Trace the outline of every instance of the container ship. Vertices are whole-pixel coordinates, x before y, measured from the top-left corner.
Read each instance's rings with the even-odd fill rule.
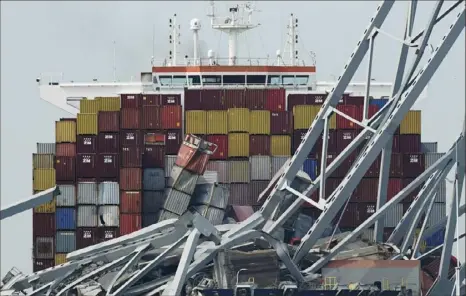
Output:
[[[211,199],[213,189],[202,187],[201,179],[221,189],[223,201],[214,206],[213,202],[193,204],[214,225],[242,222],[262,206],[258,196],[266,189],[270,181],[295,152],[326,99],[333,83],[316,81],[316,65],[300,60],[296,49],[298,20],[291,14],[288,29],[289,58],[277,51],[275,60],[269,61],[237,58],[238,36],[258,26],[251,21],[253,9],[250,5],[232,7],[228,17],[217,17],[212,3],[211,28],[229,34],[229,57],[222,60],[212,50],[202,59],[199,47],[200,21],[194,18],[190,24],[194,46],[193,57],[179,57],[179,27],[175,16],[169,20],[171,50],[168,58],[159,63],[152,59],[152,72],[141,72],[141,81],[128,83],[70,83],[53,80],[40,82],[41,98],[69,112],[72,116],[55,121],[55,143],[39,143],[33,157],[33,189],[36,193],[58,186],[60,194],[50,202],[33,209],[33,271],[37,272],[66,262],[69,253],[130,234],[166,219],[180,216],[193,201],[191,195]],[[410,110],[394,133],[387,198],[391,199],[446,153],[437,151],[437,143],[421,141],[421,110]],[[376,209],[380,156],[369,169],[328,231],[328,236],[353,230],[372,215]],[[326,159],[321,159],[322,136],[301,168],[313,181],[319,176],[322,160],[329,165],[363,129],[347,117],[335,113],[330,117]],[[377,113],[388,101],[392,85],[388,83],[372,83],[368,115],[364,115],[364,83],[349,84],[337,107],[338,111],[360,121]],[[195,181],[176,184],[172,177],[176,169],[187,170],[178,163],[184,146],[191,139],[205,141],[215,147],[190,173],[196,175]],[[290,244],[300,241],[322,211],[306,202],[297,214],[284,225],[284,241]],[[420,187],[385,215],[384,242],[388,238],[419,191]],[[325,182],[325,199],[337,188],[363,148],[364,142]],[[433,225],[446,215],[446,185],[442,180],[427,225]],[[421,252],[425,252],[443,243],[445,228],[422,242]],[[441,259],[433,258],[423,266],[423,275],[432,281]],[[361,237],[372,240],[374,231],[371,227]],[[240,18],[240,11],[247,11],[248,19]],[[319,202],[319,195],[315,192],[310,199]]]

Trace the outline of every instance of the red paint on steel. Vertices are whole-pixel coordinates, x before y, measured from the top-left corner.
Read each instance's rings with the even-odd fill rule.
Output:
[[[143,140],[141,131],[137,130],[122,130],[120,134],[120,145],[123,146],[139,146],[142,144]]]
[[[266,98],[265,108],[270,111],[273,112],[285,111],[286,109],[286,103],[285,90],[283,89],[268,89],[265,94]]]
[[[140,148],[136,146],[123,146],[121,149],[121,163],[122,167],[128,168],[137,167],[142,167],[142,152]]]
[[[181,129],[182,125],[181,126],[182,120],[182,106],[170,105],[168,106],[163,106],[161,110],[161,128],[164,129]]]
[[[145,146],[143,151],[142,160],[142,164],[143,168],[164,168],[165,166],[165,146],[157,146],[151,145],[153,146]]]
[[[120,189],[129,191],[136,190],[141,190],[142,188],[142,169],[140,168],[121,168],[120,171]]]
[[[249,146],[249,150],[250,156],[259,155],[270,155],[270,136],[266,135],[250,135],[249,139],[250,143]]]
[[[141,214],[120,214],[120,233],[119,231],[120,236],[132,233],[136,231],[141,229],[142,225],[142,219]]]
[[[122,109],[121,111],[120,124],[120,128],[123,129],[139,129],[141,126],[141,111],[138,109]]]
[[[122,191],[120,197],[120,213],[125,214],[130,213],[128,214],[141,213],[142,209],[142,196],[141,191]]]
[[[98,138],[97,142],[98,152],[101,153],[117,153],[119,152],[120,142],[120,136],[119,134],[111,133],[99,133],[97,137]]]
[[[124,109],[129,109],[133,108],[134,109],[138,109],[141,105],[141,94],[121,94],[121,108]]]
[[[227,109],[225,103],[224,91],[223,90],[213,89],[203,89],[200,95],[200,102],[198,105],[194,105],[194,101],[191,106],[190,104],[191,109],[188,109],[191,110],[225,110]],[[186,107],[185,108],[185,110],[188,110]]]
[[[145,107],[143,106],[161,106],[162,104],[161,96],[158,94],[143,94],[141,99],[143,108]]]
[[[75,157],[76,155],[76,144],[74,143],[56,143],[56,156],[58,157],[62,156]]]
[[[97,136],[93,135],[77,135],[76,150],[77,153],[80,154],[93,153],[97,153]]]
[[[273,135],[286,135],[291,133],[293,124],[293,118],[291,112],[285,111],[280,111],[278,112],[271,112],[270,117],[272,118],[270,119],[271,133]]]
[[[104,132],[118,132],[120,128],[120,112],[118,111],[99,111],[98,116],[98,131],[99,133]]]
[[[74,182],[76,179],[76,158],[74,157],[61,156],[57,156],[55,160],[56,179],[57,183],[70,182]]]
[[[209,157],[212,160],[224,160],[227,158],[228,154],[228,136],[226,135],[208,135],[206,138],[207,141],[216,144],[218,147],[215,153]]]

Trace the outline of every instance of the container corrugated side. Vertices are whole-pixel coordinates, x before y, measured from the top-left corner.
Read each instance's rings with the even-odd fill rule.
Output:
[[[100,110],[100,100],[94,99],[95,100],[82,99],[84,100],[80,100],[80,113],[82,113],[97,114]]]
[[[232,109],[228,109],[228,132],[249,132],[250,124],[250,118],[249,109],[243,108],[230,108]]]
[[[249,134],[245,133],[229,133],[228,136],[228,157],[248,157],[249,155]]]
[[[190,203],[191,197],[191,195],[185,193],[171,188],[172,189],[167,189],[166,194],[167,197],[164,203],[163,208],[171,212],[176,214],[181,215],[185,212],[188,207]]]
[[[56,201],[56,205],[59,207],[72,207],[76,205],[76,189],[75,185],[59,185],[60,195],[57,196]]]
[[[401,204],[396,204],[393,208],[387,211],[384,218],[385,220],[385,227],[396,227],[402,218],[403,216],[403,205]]]
[[[98,185],[96,182],[79,182],[77,185],[77,205],[84,204],[97,205],[99,200],[99,196]]]
[[[59,230],[75,230],[76,228],[76,213],[75,208],[67,207],[63,207],[61,208],[56,208],[55,218],[56,222],[56,229]]]
[[[212,206],[217,208],[224,209],[227,207],[228,203],[229,192],[227,187],[222,185],[214,184],[197,184],[194,192],[192,196],[191,203],[193,205],[203,205]]]
[[[291,137],[287,135],[272,135],[270,138],[271,143],[270,147],[272,156],[290,156],[291,154]]]
[[[171,172],[175,163],[177,156],[175,155],[166,155],[165,158],[165,177],[170,177]]]
[[[142,207],[142,202],[141,191],[122,191],[121,194],[120,210],[120,214],[123,213],[141,213]],[[144,191],[147,192],[151,192],[149,191]]]
[[[188,134],[202,135],[207,134],[207,112],[205,111],[195,110],[197,111],[186,111],[185,114],[185,133]]]
[[[228,162],[226,161],[209,161],[207,165],[207,170],[209,170],[216,171],[218,174],[218,182],[221,183],[228,183]]]
[[[76,233],[73,231],[58,231],[55,238],[56,245],[55,249],[57,253],[68,253],[72,252],[76,250]]]
[[[56,174],[55,169],[34,169],[33,172],[33,189],[36,190],[46,190],[55,187],[56,181]]]
[[[63,264],[67,262],[66,256],[68,255],[66,254],[55,254],[55,264],[56,266],[59,265]]]
[[[161,209],[165,201],[165,191],[143,191],[142,196],[142,204],[141,209],[142,213],[158,213]]]
[[[271,160],[270,156],[251,156],[250,158],[251,174],[251,180],[270,180],[272,176],[271,175]]]
[[[210,135],[226,135],[228,132],[228,115],[227,111],[219,110],[209,110],[211,111],[207,111],[207,126],[206,133]]]
[[[438,142],[421,142],[421,152],[424,153],[437,153],[438,151]]]
[[[55,214],[53,213],[37,213],[33,212],[33,227],[32,231],[33,233],[33,237],[42,236],[54,236],[55,232]]]
[[[149,168],[143,170],[143,190],[152,190],[156,191],[159,190],[163,190],[165,187],[165,173],[163,169],[159,168]]]
[[[98,133],[98,118],[97,114],[87,113],[79,113],[77,116],[77,130],[76,130],[78,135],[97,135]]]
[[[168,187],[174,188],[178,191],[183,192],[187,194],[193,194],[199,175],[190,172],[176,165],[173,168],[170,176],[167,183]]]
[[[228,164],[228,173],[229,183],[246,183],[250,182],[250,168],[249,161],[229,161]]]
[[[249,133],[252,134],[257,134],[270,135],[271,131],[271,124],[270,111],[266,110],[252,110],[254,111],[250,111],[250,126]]]
[[[36,149],[37,154],[55,154],[56,152],[56,143],[37,143],[37,151]]]
[[[237,183],[239,184],[230,184],[230,189],[229,204],[232,205],[244,206],[248,206],[252,205],[255,201],[255,200],[250,198],[250,189],[249,184],[241,184]]]
[[[444,203],[434,203],[427,221],[427,225],[425,226],[429,227],[434,225],[443,219],[446,215],[446,204]]]
[[[47,213],[47,214],[51,213],[55,213],[56,207],[56,198],[53,198],[53,200],[49,202],[43,204],[34,208],[34,213]],[[44,190],[40,190],[38,191],[34,190],[34,192],[32,193],[36,194],[39,192],[43,191]]]
[[[278,156],[280,157],[271,157],[272,170],[271,174],[273,177],[286,162],[289,158],[290,157],[284,157]]]
[[[308,129],[311,125],[320,109],[320,106],[310,105],[298,105],[293,107],[294,129]]]
[[[34,242],[35,250],[35,259],[54,259],[55,247],[54,242],[54,238],[52,237],[36,237]]]
[[[251,181],[251,183],[249,183],[249,188],[250,186],[249,192],[252,205],[258,205],[262,203],[258,201],[258,198],[263,191],[266,190],[269,184],[269,181]]]
[[[99,206],[98,209],[98,226],[101,227],[119,227],[119,206],[109,205],[105,205],[103,206]]]
[[[196,211],[198,212],[210,222],[214,225],[218,225],[222,224],[225,214],[224,210],[219,209],[214,207],[210,207],[203,205],[199,205],[201,206],[195,206]]]
[[[58,157],[62,156],[69,157],[75,157],[76,155],[76,143],[57,143],[56,146],[56,156]]]
[[[53,169],[54,167],[55,159],[55,155],[53,154],[33,154],[33,168],[36,169]]]
[[[120,171],[120,182],[119,182],[121,191],[122,190],[141,190],[142,188],[142,169],[138,168],[121,168]]]
[[[77,227],[97,227],[98,223],[98,217],[97,206],[91,205],[78,205],[77,208]]]
[[[139,214],[121,214],[120,217],[120,230],[119,235],[124,235],[132,233],[141,229],[142,225],[142,218],[141,214],[137,213]]]
[[[180,215],[173,213],[167,210],[161,210],[159,214],[159,222],[162,221],[172,219],[177,219],[181,216]]]
[[[421,134],[421,111],[419,110],[409,110],[405,117],[400,124],[400,134]]]
[[[95,98],[100,101],[100,110],[98,111],[119,111],[121,103],[120,102],[120,98],[118,97],[97,97],[99,98]]]
[[[203,175],[200,176],[197,182],[197,184],[209,184],[218,183],[218,173],[215,171],[208,171],[206,170]]]
[[[426,153],[424,154],[425,162],[425,167],[426,169],[433,165],[436,161],[445,155],[445,153],[441,153],[429,152],[431,153]],[[437,190],[437,195],[435,199],[435,202],[445,202],[446,200],[446,180],[441,180],[439,186]]]
[[[120,203],[120,192],[119,183],[117,182],[103,182],[99,184],[98,189],[98,201],[99,205],[119,205]]]
[[[56,121],[55,130],[55,135],[56,143],[72,143],[76,142],[77,127],[77,123],[74,121]]]

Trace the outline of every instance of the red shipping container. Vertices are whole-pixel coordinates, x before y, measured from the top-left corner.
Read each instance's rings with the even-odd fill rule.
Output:
[[[167,132],[166,130],[166,135],[165,154],[168,155],[175,155],[177,154],[182,142],[182,131],[180,130],[168,130]]]
[[[224,91],[225,105],[227,109],[234,108],[246,108],[245,95],[245,89],[238,89],[240,90],[234,89],[225,89]]]
[[[54,236],[55,234],[55,230],[56,226],[55,221],[55,213],[37,213],[33,211],[33,237],[41,236],[42,237],[47,237]]]
[[[336,151],[339,153],[343,151],[347,146],[349,146],[352,141],[356,138],[360,131],[356,130],[337,130],[335,134],[336,136]]]
[[[56,177],[57,185],[58,183],[69,182],[74,182],[76,178],[76,157],[58,156],[55,158],[55,163]]]
[[[363,178],[359,183],[353,193],[351,201],[354,202],[377,202],[378,188],[378,179],[376,178]]]
[[[142,164],[143,168],[164,168],[165,166],[165,146],[145,146],[143,151],[142,160]]]
[[[143,108],[145,107],[143,106],[161,106],[162,104],[162,102],[160,94],[142,94],[142,98],[141,100]]]
[[[296,153],[295,152],[301,143],[308,130],[295,130],[293,134],[292,144],[292,153]],[[334,153],[337,151],[336,146],[336,131],[334,130],[329,130],[329,134],[327,147],[327,151],[330,153]],[[322,150],[322,146],[323,142],[322,135],[321,135],[314,145],[314,146],[308,156],[308,158],[318,158],[318,155],[320,155]]]
[[[97,167],[99,171],[99,175],[98,175],[100,179],[111,180],[111,181],[116,180],[118,180],[119,174],[120,162],[119,158],[119,154],[111,154],[108,153],[104,154],[99,154],[98,157],[98,162]]]
[[[339,185],[342,181],[342,179],[340,178],[327,178],[326,181],[325,190],[325,194],[324,199],[328,199],[328,198],[334,191]],[[320,189],[318,189],[311,195],[311,199],[317,202],[319,199],[319,195]],[[313,207],[311,204],[306,203],[304,204],[308,207]]]
[[[76,156],[76,144],[74,143],[57,143],[56,146],[56,155],[57,157],[61,156],[74,157]]]
[[[266,107],[265,105],[266,110],[273,111],[271,112],[285,111],[286,109],[286,99],[285,90],[282,88],[278,89],[267,89],[266,92]]]
[[[368,119],[372,118],[379,110],[379,106],[377,105],[369,105],[368,108]],[[359,107],[361,108],[361,114],[363,114],[364,106]]]
[[[140,148],[136,146],[123,146],[121,150],[121,163],[122,167],[128,168],[137,167],[142,167],[142,152]]]
[[[161,128],[164,129],[181,129],[182,115],[182,106],[171,105],[169,106],[163,106],[161,112]]]
[[[359,203],[357,203],[349,202],[346,207],[346,208],[341,217],[341,221],[340,222],[339,227],[344,228],[353,228],[358,227],[360,223],[359,212]],[[340,215],[335,216],[340,218]]]
[[[124,130],[126,131],[121,131],[120,136],[120,145],[123,146],[140,146],[143,142],[141,131],[137,130]]]
[[[420,185],[416,188],[409,194],[403,199],[403,203],[411,203],[420,191],[423,185],[423,183],[420,184],[422,185]],[[403,178],[402,181],[402,189],[403,189],[408,186],[411,182],[415,180],[415,178]]]
[[[205,171],[208,160],[210,155],[205,151],[199,150],[198,145],[206,146],[205,149],[211,152],[215,151],[214,150],[215,144],[207,142],[201,143],[199,138],[188,134],[185,138],[185,142],[189,144],[187,145],[183,143],[180,148],[177,158],[175,162],[178,167],[184,168],[192,172],[202,175]]]
[[[389,177],[392,178],[399,178],[403,177],[403,161],[402,154],[396,153],[392,153],[391,158],[390,170],[390,174]]]
[[[379,176],[380,170],[381,156],[379,155],[374,161],[366,172],[364,176],[364,177],[369,178],[376,178]]]
[[[201,90],[195,89],[190,89],[192,90],[185,89],[184,107],[185,111],[194,110],[200,110],[202,104],[201,103]],[[205,91],[204,89],[203,92]]]
[[[141,118],[140,120],[141,115],[141,111],[138,109],[122,109],[121,111],[120,126],[121,129],[139,129],[141,125]]]
[[[420,153],[412,153],[410,154],[403,154],[403,177],[406,178],[415,178],[417,177],[424,172],[425,168],[425,161],[424,154]]]
[[[88,227],[90,228],[77,228],[76,233],[76,246],[78,250],[81,249],[91,246],[97,243],[98,241],[98,228],[92,228]]]
[[[121,97],[121,108],[124,109],[138,109],[141,105],[141,94],[121,94],[120,99]]]
[[[270,155],[270,137],[267,135],[250,135],[250,140],[249,147],[250,156],[259,155]]]
[[[334,171],[330,176],[330,177],[335,178],[342,178],[346,175],[356,159],[357,154],[353,152],[351,155],[350,155],[344,160],[342,162]],[[327,167],[330,165],[337,156],[337,154],[329,154],[331,153],[327,154]],[[320,159],[318,162],[319,168],[320,166]]]
[[[398,135],[399,139],[399,152],[402,153],[420,153],[421,151],[421,135],[409,134],[404,134],[402,135]]]
[[[327,93],[321,93],[319,94],[309,94],[308,100],[308,104],[313,105],[322,105],[325,101],[328,95]]]
[[[123,191],[121,192],[120,203],[120,213],[131,213],[129,214],[137,213],[141,213],[142,209],[142,203],[141,192],[139,191]]]
[[[99,154],[100,153],[117,153],[119,152],[120,142],[119,144],[120,138],[119,134],[109,133],[99,133],[98,138],[98,145],[97,145]]]
[[[53,259],[39,259],[33,258],[33,272],[38,272],[55,266],[55,260]]]
[[[142,225],[142,219],[141,214],[120,214],[120,236],[130,234],[141,229]]]
[[[264,110],[266,105],[266,93],[265,95],[266,90],[262,89],[246,89],[245,94],[245,103],[247,108],[251,110]]]
[[[399,193],[403,187],[402,179],[398,178],[390,178],[388,182],[387,191],[387,201],[391,200],[391,199]]]
[[[177,94],[162,94],[161,97],[161,101],[162,105],[181,105],[181,95]]]
[[[104,132],[118,132],[120,127],[120,112],[118,111],[99,111],[98,116],[98,131],[99,133]]]
[[[119,182],[121,191],[122,190],[130,191],[135,190],[141,190],[142,188],[142,169],[140,168],[121,168],[120,171],[120,182]]]
[[[368,219],[375,213],[376,209],[376,202],[359,202],[358,205],[358,215],[359,223],[357,226],[362,223]]]
[[[224,96],[224,92],[223,90],[215,89],[204,89],[201,93],[201,97],[200,101],[201,103],[195,106],[191,106],[196,109],[189,109],[192,110],[226,110],[225,100]],[[185,110],[189,110],[186,107],[185,105],[185,109]]]
[[[293,112],[293,107],[299,105],[309,105],[310,103],[309,95],[307,94],[289,94],[288,97],[288,105],[287,110],[291,112]]]
[[[118,237],[119,235],[119,228],[115,227],[99,227],[97,231],[98,231],[98,243],[104,242]],[[120,223],[121,225],[121,220]]]
[[[77,154],[97,153],[97,136],[93,135],[77,135],[76,150]]]
[[[271,133],[273,135],[284,135],[291,134],[292,130],[293,120],[292,115],[290,112],[286,111],[281,111],[279,112],[271,112],[271,117],[270,121]]]
[[[364,96],[354,96],[348,95],[344,100],[344,104],[346,105],[350,105],[363,106],[364,104]]]
[[[352,105],[337,105],[337,110],[353,118],[358,121],[362,121],[362,115],[361,111],[363,111],[358,106]],[[357,124],[337,114],[336,117],[336,123],[337,129],[361,129],[361,127]]]
[[[144,133],[143,140],[144,145],[165,145],[165,140],[166,136],[164,132],[162,131],[147,131]]]
[[[227,158],[228,154],[228,136],[226,135],[208,135],[206,138],[207,141],[216,144],[218,147],[215,153],[209,157],[212,160],[224,160]]]
[[[399,135],[393,135],[392,139],[392,153],[399,153]],[[372,134],[370,134],[366,136],[361,144],[358,148],[359,151],[362,151],[364,148],[366,144],[372,136]]]
[[[161,107],[159,106],[143,106],[142,109],[142,123],[141,125],[142,129],[161,129],[162,127],[161,114]]]

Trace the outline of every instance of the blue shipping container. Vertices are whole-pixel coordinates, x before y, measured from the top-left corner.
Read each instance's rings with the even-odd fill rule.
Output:
[[[165,186],[165,173],[164,169],[158,168],[149,168],[143,170],[143,190],[148,191],[155,191],[164,190]]]
[[[374,105],[378,106],[379,109],[383,107],[388,101],[388,99],[370,99],[369,103],[372,105]]]
[[[426,245],[428,247],[436,247],[443,244],[444,243],[445,229],[444,227],[433,234],[432,235],[432,236],[425,239]]]
[[[303,167],[303,171],[307,173],[312,180],[315,180],[317,175],[317,160],[313,159],[306,159],[304,162]]]
[[[74,208],[57,208],[55,213],[56,217],[56,229],[59,230],[75,230],[76,228],[76,212]]]

